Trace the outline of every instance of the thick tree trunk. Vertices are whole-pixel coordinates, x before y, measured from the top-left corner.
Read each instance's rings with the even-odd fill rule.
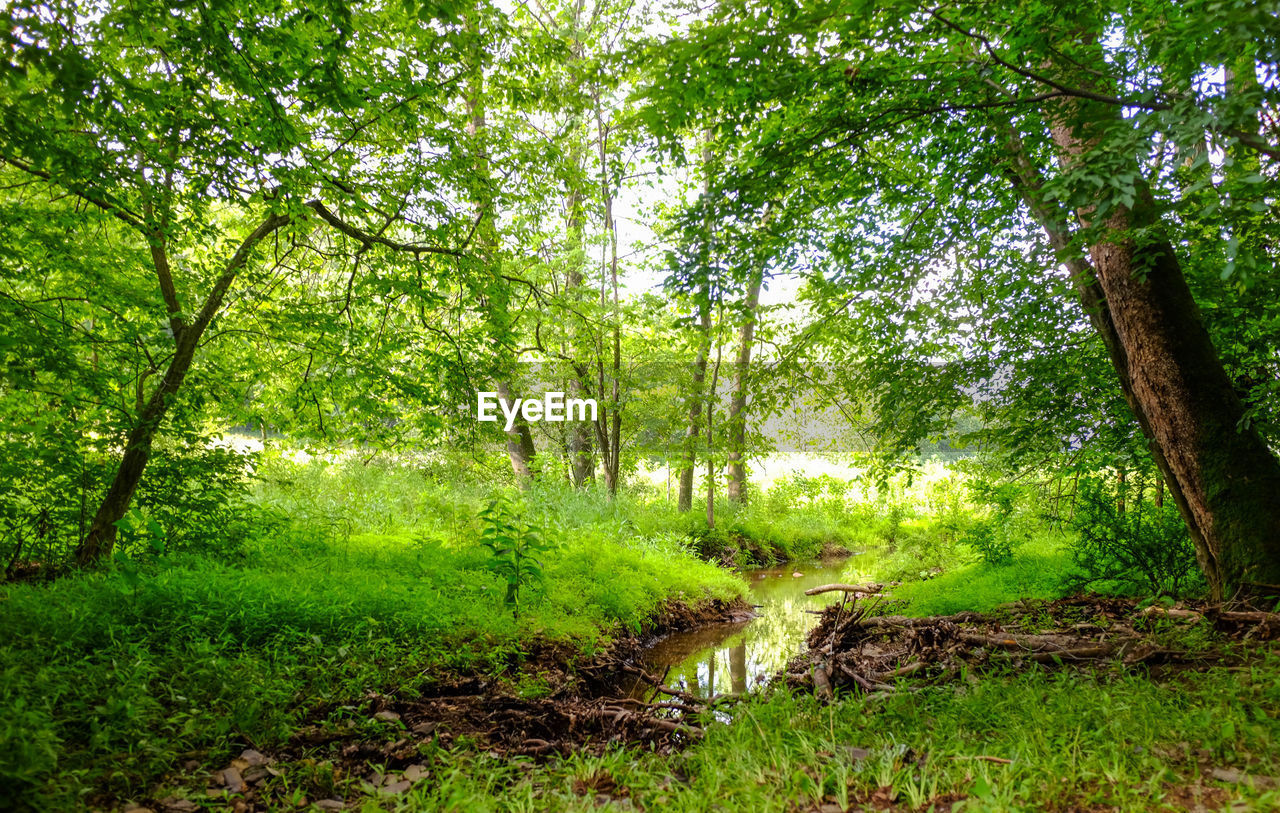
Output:
[[[1120,375],[1127,378],[1136,413],[1150,435],[1155,456],[1196,543],[1198,558],[1215,601],[1251,584],[1280,584],[1280,464],[1255,430],[1239,428],[1245,412],[1203,324],[1173,248],[1165,236],[1149,192],[1141,187],[1133,208],[1117,204],[1100,223],[1092,206],[1077,212],[1084,227],[1100,230],[1087,248],[1100,292],[1125,360]],[[1097,145],[1077,124],[1061,123],[1051,130],[1064,166],[1073,166]],[[1065,104],[1064,122],[1078,120],[1081,106]],[[1093,122],[1106,119],[1091,110]]]
[[[746,408],[749,384],[749,367],[752,354],[760,291],[763,280],[763,271],[756,273],[750,281],[745,302],[747,317],[740,330],[739,352],[735,369],[735,382],[728,415],[728,467],[726,491],[728,499],[735,503],[745,502],[745,490],[746,472],[744,462],[746,431]]]

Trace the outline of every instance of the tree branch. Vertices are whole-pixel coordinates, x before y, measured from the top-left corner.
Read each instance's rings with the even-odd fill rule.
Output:
[[[982,35],[972,32],[940,15],[935,7],[927,13],[948,28],[980,43],[994,62],[1021,76],[1052,88],[1065,95],[1123,107],[1134,107],[1152,110],[1170,110],[1172,105],[1164,102],[1134,102],[1084,89],[1067,86],[1045,76],[1013,64],[1001,58],[995,50],[989,39]]]
[[[365,246],[380,245],[399,252],[412,253],[417,257],[424,253],[457,257],[465,256],[459,251],[443,247],[399,242],[378,234],[369,233],[351,224],[337,216],[319,200],[311,200],[304,205],[313,210],[322,220],[337,230]]]
[[[28,174],[54,184],[68,190],[72,194],[112,215],[123,222],[136,229],[145,231],[145,224],[140,216],[120,204],[103,197],[96,196],[84,190],[77,189],[57,180],[49,173],[38,169],[24,161],[7,156],[0,156],[0,160]]]

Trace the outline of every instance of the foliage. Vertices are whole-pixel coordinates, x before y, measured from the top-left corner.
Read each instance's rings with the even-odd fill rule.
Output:
[[[1091,478],[1082,482],[1076,513],[1072,523],[1079,536],[1071,549],[1076,571],[1071,580],[1076,587],[1107,586],[1154,595],[1182,596],[1200,589],[1195,553],[1186,528],[1176,508],[1170,502],[1160,507],[1148,499],[1128,500],[1122,509],[1120,502],[1125,497],[1113,486]]]
[[[294,464],[276,458],[254,485],[254,501],[295,517],[245,541],[245,558],[230,562],[207,551],[128,557],[115,569],[69,575],[49,584],[5,584],[0,600],[0,742],[0,807],[26,803],[38,809],[76,809],[80,795],[91,790],[135,798],[198,751],[211,770],[225,766],[238,741],[274,748],[317,710],[336,709],[335,725],[350,717],[340,708],[373,689],[412,691],[454,671],[478,670],[513,680],[524,651],[538,640],[560,641],[586,654],[599,650],[615,634],[640,631],[665,600],[731,599],[743,591],[743,583],[671,544],[622,543],[602,526],[586,525],[545,556],[545,588],[537,605],[522,602],[518,620],[506,610],[507,579],[490,570],[490,554],[477,543],[485,528],[476,518],[486,490],[452,492],[418,471],[350,462]],[[365,499],[347,504],[352,527],[385,525],[393,531],[354,533],[347,524],[323,520],[342,493]]]
[[[904,612],[911,615],[946,615],[968,610],[989,611],[1003,604],[1029,598],[1054,599],[1067,592],[1066,581],[1072,567],[1068,535],[1041,530],[1033,534],[1018,547],[1016,554],[1000,563],[981,561],[953,561],[944,571],[924,580],[907,581],[893,590],[893,597],[907,601]],[[884,578],[888,572],[876,575]]]
[[[888,460],[955,435],[1002,464],[1006,476],[1043,468],[1070,475],[1123,461],[1147,468],[1150,452],[1123,392],[1132,372],[1116,356],[1085,270],[1101,258],[1113,224],[1131,221],[1137,260],[1159,252],[1179,286],[1185,276],[1213,345],[1185,367],[1214,371],[1220,355],[1227,375],[1214,379],[1245,399],[1243,415],[1225,395],[1221,424],[1265,435],[1263,441],[1241,440],[1265,460],[1275,445],[1277,321],[1260,304],[1276,290],[1276,218],[1267,216],[1280,188],[1274,134],[1264,127],[1280,100],[1275,74],[1280,35],[1273,19],[1251,3],[956,3],[930,8],[907,2],[803,3],[783,8],[767,0],[731,0],[686,21],[678,35],[647,46],[643,118],[671,159],[691,165],[701,149],[714,155],[716,170],[706,191],[677,221],[693,237],[715,222],[720,252],[764,258],[764,264],[796,270],[806,319],[781,342],[780,356],[811,375],[815,396],[859,419],[869,448]],[[1194,307],[1144,323],[1176,335],[1203,335]],[[689,276],[723,281],[724,268],[690,263]],[[1144,279],[1151,269],[1141,263],[1118,277]],[[769,215],[769,230],[749,228]],[[1085,142],[1063,146],[1087,130]]]
[[[864,807],[873,799],[905,809],[926,810],[942,806],[988,811],[1103,808],[1131,813],[1184,809],[1188,793],[1231,801],[1249,809],[1273,809],[1280,797],[1275,789],[1244,781],[1211,796],[1203,764],[1238,766],[1250,775],[1271,775],[1280,769],[1280,725],[1272,712],[1280,702],[1276,655],[1265,654],[1242,675],[1224,670],[1192,671],[1172,682],[1158,682],[1137,671],[1107,676],[1035,670],[1012,676],[968,676],[963,687],[945,686],[873,700],[845,696],[827,705],[811,696],[778,692],[735,705],[731,721],[709,724],[707,736],[679,754],[659,755],[614,748],[599,755],[576,755],[536,766],[498,761],[483,754],[434,756],[433,780],[409,791],[408,809],[588,811],[600,808],[600,789],[648,810],[712,810],[732,798],[735,810],[772,810]]]
[[[147,477],[141,482],[131,510],[120,523],[122,549],[131,557],[150,556],[161,550],[206,553],[215,557],[240,556],[251,538],[270,531],[278,519],[246,501],[250,484],[248,473],[256,459],[224,447],[184,446],[166,442],[153,453]],[[5,563],[14,562],[53,573],[66,566],[111,476],[115,458],[100,451],[92,439],[72,437],[61,439],[52,438],[33,455],[29,446],[0,444],[0,466],[12,474],[0,486],[0,555]]]
[[[161,3],[154,0],[19,0],[0,9],[0,566],[0,805],[64,810],[147,793],[193,756],[221,768],[237,742],[281,747],[301,724],[356,724],[353,702],[371,691],[421,691],[458,670],[489,674],[521,697],[543,697],[554,682],[519,671],[526,650],[547,640],[584,654],[646,627],[665,602],[740,598],[746,586],[728,569],[881,547],[876,574],[912,612],[954,612],[1085,586],[1185,596],[1199,589],[1190,543],[1174,510],[1094,478],[1115,466],[1141,479],[1155,470],[1092,311],[1080,308],[1083,278],[1065,265],[1109,235],[1075,215],[1151,210],[1131,239],[1170,244],[1244,408],[1240,427],[1280,441],[1276,108],[1280,108],[1280,29],[1270,6],[1249,2],[947,3],[724,0],[692,13],[660,3],[323,2]],[[1252,706],[1222,674],[1189,677],[1190,703],[1130,674],[1090,686],[1087,704],[1067,680],[1034,675],[827,709],[788,695],[740,704],[742,717],[680,755],[607,753],[531,768],[444,755],[404,805],[432,809],[584,807],[576,782],[607,769],[638,807],[783,809],[857,805],[1140,808],[1170,782],[1195,782],[1195,763],[1162,772],[1149,750],[1184,740],[1275,773],[1275,660],[1265,655]],[[715,497],[730,449],[725,393],[743,375],[748,462],[800,435],[858,455],[847,475],[794,475],[747,487],[745,504]],[[471,417],[475,393],[502,385],[520,397],[555,388],[597,398],[602,418],[590,426],[534,424],[520,440]],[[678,512],[643,464],[680,468],[689,451],[715,522]],[[62,575],[72,554],[104,527],[119,540],[99,570]],[[266,452],[242,455],[217,442],[226,426],[252,427]],[[1095,143],[1069,156],[1053,138],[1079,125]],[[756,323],[756,362],[734,369],[745,344],[744,325]],[[924,462],[925,453],[968,459],[962,468]],[[763,282],[764,305],[743,293]]]
[[[1015,504],[1021,495],[1021,489],[1014,483],[991,484],[983,480],[972,480],[970,486],[976,502],[989,508],[989,515],[973,525],[960,540],[978,551],[983,561],[990,565],[1005,564],[1011,559],[1018,544],[1025,540],[1027,531],[1015,522]]]
[[[486,568],[506,583],[505,604],[510,607],[515,618],[519,618],[521,591],[543,586],[544,580],[543,561],[536,556],[551,549],[553,545],[540,531],[523,519],[523,511],[508,500],[501,497],[491,501],[479,514],[482,526],[479,542],[490,550],[492,557],[486,564]]]

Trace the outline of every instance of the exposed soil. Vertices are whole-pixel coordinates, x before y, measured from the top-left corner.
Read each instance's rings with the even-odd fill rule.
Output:
[[[516,754],[535,756],[574,752],[598,753],[611,744],[622,743],[657,750],[676,748],[702,732],[695,724],[674,718],[702,711],[702,707],[671,701],[646,702],[627,697],[617,687],[642,679],[660,686],[660,677],[646,674],[638,664],[638,656],[656,637],[703,625],[751,618],[752,610],[745,602],[712,601],[695,606],[680,602],[669,603],[643,634],[617,639],[607,653],[579,662],[570,646],[540,643],[512,665],[512,673],[536,677],[535,689],[521,693],[517,685],[481,675],[457,677],[438,683],[431,693],[410,698],[370,694],[364,713],[370,717],[400,724],[408,735],[392,742],[347,742],[342,748],[342,758],[395,763],[413,758],[424,739],[447,748],[461,740],[499,755]],[[292,742],[302,751],[329,742],[349,740],[349,734],[312,726],[297,733]]]
[[[307,784],[322,809],[342,809],[362,795],[397,795],[428,776],[431,751],[464,747],[503,756],[549,757],[561,753],[599,753],[615,743],[664,753],[682,747],[703,734],[697,720],[706,710],[702,702],[661,686],[667,696],[658,700],[661,677],[647,674],[639,664],[639,654],[658,637],[703,625],[744,620],[754,616],[748,603],[713,600],[696,605],[671,601],[640,635],[616,639],[608,652],[582,661],[570,645],[541,641],[510,665],[509,674],[526,677],[525,683],[483,674],[456,674],[435,683],[429,691],[407,696],[369,692],[358,705],[317,709],[285,745],[266,754],[250,749],[208,778],[206,793],[237,811],[280,809],[283,786],[271,781],[282,764],[303,764],[324,769]],[[153,801],[144,809],[156,811],[196,811],[191,801],[175,797]],[[635,685],[637,678],[654,686],[653,699],[637,699],[618,687]]]
[[[1139,610],[1134,600],[1087,595],[1051,601],[1027,601],[987,614],[967,612],[949,616],[917,618],[883,614],[895,604],[849,586],[848,600],[825,608],[819,624],[810,632],[807,650],[790,661],[784,678],[792,687],[806,687],[827,698],[838,688],[875,695],[913,689],[912,685],[943,682],[959,675],[964,667],[970,670],[987,667],[1024,668],[1032,665],[1122,668],[1141,664],[1159,668],[1184,668],[1233,662],[1237,657],[1232,643],[1242,640],[1272,640],[1280,636],[1280,615],[1251,608],[1201,605],[1175,608],[1150,607]],[[1170,635],[1171,630],[1193,624],[1209,624],[1213,631],[1199,648],[1187,650],[1185,634]]]

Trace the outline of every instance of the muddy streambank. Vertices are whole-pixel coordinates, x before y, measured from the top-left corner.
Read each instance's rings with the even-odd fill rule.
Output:
[[[535,642],[500,675],[473,674],[442,679],[428,692],[405,697],[392,693],[367,696],[366,712],[373,719],[397,723],[402,735],[391,742],[348,742],[342,749],[343,758],[393,763],[414,757],[424,739],[446,749],[464,739],[468,745],[502,755],[515,754],[535,756],[583,751],[598,752],[613,743],[637,744],[657,749],[679,745],[697,733],[696,726],[671,721],[668,709],[631,698],[621,687],[628,687],[638,678],[659,681],[638,665],[639,657],[653,641],[669,634],[702,626],[742,622],[754,616],[751,605],[743,600],[694,603],[669,601],[640,634],[616,638],[606,652],[584,659],[567,644]],[[300,745],[314,745],[338,732],[301,732],[293,738]]]
[[[427,693],[369,693],[356,716],[387,723],[379,734],[399,734],[392,738],[354,735],[359,726],[335,727],[330,722],[334,709],[316,710],[311,723],[295,735],[285,756],[295,758],[326,751],[354,767],[364,761],[396,765],[414,760],[424,743],[447,749],[461,743],[496,754],[540,757],[581,752],[598,753],[617,743],[663,752],[681,748],[701,735],[704,716],[727,695],[741,695],[773,678],[798,650],[829,596],[805,597],[805,589],[833,578],[849,560],[844,556],[744,571],[750,590],[746,598],[729,601],[667,601],[638,634],[615,637],[606,652],[584,659],[569,643],[533,642],[498,675],[476,673],[440,678]]]
[[[699,625],[686,630],[672,632],[649,644],[639,656],[641,665],[654,674],[664,676],[664,684],[706,701],[730,695],[742,695],[767,685],[783,670],[789,660],[805,647],[807,634],[831,599],[830,595],[808,595],[810,588],[851,578],[867,578],[877,559],[876,550],[866,553],[792,562],[742,571],[756,615],[745,621]],[[631,688],[632,696],[643,697],[649,687],[638,679]]]
[[[500,758],[523,757],[537,761],[578,753],[597,754],[619,745],[660,753],[681,749],[703,737],[703,724],[732,713],[736,697],[700,697],[645,664],[656,642],[709,627],[734,629],[760,620],[750,601],[669,604],[641,634],[616,639],[608,651],[585,659],[565,644],[536,643],[501,674],[456,675],[438,680],[428,691],[369,693],[356,704],[319,710],[284,744],[263,754],[249,746],[225,768],[202,776],[193,764],[182,778],[186,787],[204,782],[204,792],[238,811],[272,810],[296,804],[299,788],[323,810],[356,809],[365,799],[403,794],[451,764],[450,752],[487,753]],[[818,613],[801,652],[792,649],[787,667],[774,675],[775,683],[829,697],[844,691],[877,697],[947,682],[985,668],[1078,665],[1096,669],[1177,667],[1230,663],[1236,655],[1231,641],[1280,638],[1280,615],[1249,608],[1140,609],[1130,600],[1087,596],[1048,602],[1025,602],[995,613],[918,618],[885,614],[896,603],[863,593]],[[1178,648],[1186,625],[1209,624],[1219,645],[1191,652]],[[195,811],[189,799],[147,800],[152,811]]]
[[[227,799],[236,811],[274,810],[282,807],[282,784],[271,779],[288,772],[306,787],[308,799],[331,811],[359,806],[360,797],[397,795],[428,779],[440,754],[459,748],[505,757],[547,758],[574,753],[598,753],[619,744],[664,753],[683,747],[702,736],[701,720],[708,708],[675,688],[661,686],[661,678],[644,669],[642,656],[656,640],[699,627],[742,624],[756,615],[749,601],[668,602],[639,634],[616,638],[606,652],[585,659],[567,643],[534,642],[500,674],[457,674],[439,679],[426,692],[368,692],[358,703],[314,709],[300,728],[280,748],[256,750],[247,742],[240,756],[206,778],[207,796]],[[151,799],[147,809],[154,811],[195,811],[188,799]],[[637,680],[651,687],[642,700],[633,689]]]
[[[303,723],[284,744],[270,749],[247,742],[233,746],[242,755],[206,779],[205,793],[234,801],[240,811],[278,809],[280,787],[303,782],[309,797],[326,809],[344,809],[365,797],[403,793],[428,777],[453,750],[539,760],[580,753],[597,754],[619,745],[660,753],[682,749],[701,737],[706,722],[721,717],[734,698],[774,678],[803,645],[829,596],[806,597],[808,587],[833,580],[850,562],[848,555],[744,571],[750,589],[747,598],[730,601],[668,601],[637,634],[615,636],[606,651],[589,657],[565,642],[531,641],[499,671],[441,674],[424,689],[368,691],[362,698],[310,709]],[[151,802],[154,811],[183,809],[171,799]],[[184,771],[187,782],[203,781],[194,763]],[[288,773],[290,783],[272,782],[272,777]]]

